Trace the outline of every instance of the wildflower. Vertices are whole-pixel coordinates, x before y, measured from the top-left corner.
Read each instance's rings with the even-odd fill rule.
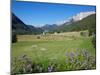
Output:
[[[54,64],[52,64],[48,66],[48,72],[53,72],[54,70]]]
[[[53,66],[49,66],[48,68],[48,72],[52,72],[53,70]]]
[[[73,58],[75,55],[72,51],[70,54],[70,58]]]

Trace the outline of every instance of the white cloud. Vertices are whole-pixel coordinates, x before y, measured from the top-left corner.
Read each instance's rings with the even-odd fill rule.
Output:
[[[82,20],[84,18],[90,15],[95,14],[95,11],[91,11],[87,12],[81,12],[74,16],[73,17],[74,21]]]
[[[81,20],[86,17],[90,15],[95,14],[95,11],[90,11],[88,12],[81,12],[71,17],[67,18],[65,19],[67,20],[64,20],[56,22],[57,25],[60,25],[70,21],[72,18],[74,21],[78,21]]]

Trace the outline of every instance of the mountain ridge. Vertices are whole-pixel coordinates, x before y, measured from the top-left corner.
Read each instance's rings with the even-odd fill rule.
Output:
[[[44,31],[40,28],[35,27],[31,25],[27,25],[22,21],[14,14],[12,12],[12,32],[18,34],[40,34],[40,33]]]
[[[81,30],[89,29],[89,25],[90,27],[93,26],[93,28],[96,22],[95,19],[96,18],[96,14],[94,14],[87,16],[86,17],[82,19],[77,21],[73,21],[73,19],[70,20],[70,22],[66,22],[61,25],[54,24],[52,25],[47,24],[41,27],[36,27],[31,25],[27,25],[23,22],[15,15],[12,13],[12,32],[14,32],[18,34],[40,34],[46,31],[47,32],[52,33],[57,32],[61,32],[76,31],[80,31],[78,30],[82,31]]]

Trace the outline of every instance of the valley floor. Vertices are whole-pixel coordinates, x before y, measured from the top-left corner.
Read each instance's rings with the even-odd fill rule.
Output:
[[[12,44],[12,51],[11,49],[12,57],[12,74],[24,73],[32,73],[47,72],[64,71],[77,70],[94,69],[96,68],[96,61],[95,56],[96,52],[94,47],[93,49],[92,41],[91,43],[92,38],[87,36],[85,37],[80,35],[80,32],[70,32],[68,33],[53,34],[41,35],[19,35],[17,36],[18,40],[18,42]],[[26,59],[27,57],[27,61]],[[19,65],[20,63],[20,67]],[[30,67],[29,65],[30,63]]]

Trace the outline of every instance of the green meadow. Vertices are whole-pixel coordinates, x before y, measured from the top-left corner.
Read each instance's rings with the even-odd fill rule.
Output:
[[[65,33],[54,34],[40,35],[17,35],[18,42],[14,43],[12,43],[12,63],[15,58],[17,58],[15,59],[19,58],[24,55],[28,56],[31,60],[32,63],[35,64],[41,64],[43,69],[42,73],[43,72],[48,72],[48,65],[53,64],[55,65],[55,70],[53,71],[61,71],[78,70],[91,69],[95,69],[95,63],[91,63],[92,60],[88,61],[88,59],[83,55],[85,54],[81,54],[84,50],[88,52],[89,55],[95,59],[95,48],[94,48],[92,43],[91,40],[92,42],[92,37],[86,36],[82,36],[81,37],[80,32],[67,32]],[[75,55],[72,58],[74,59],[72,60],[77,59],[77,61],[75,60],[72,64],[70,61],[70,55],[68,57],[68,54],[70,54],[72,53]],[[91,66],[86,68],[86,66],[89,64],[93,65]],[[17,65],[19,64],[17,63],[11,67],[13,67],[13,68]],[[20,73],[18,69],[13,69],[17,71],[17,73]],[[84,65],[85,61],[87,62],[86,65]],[[18,67],[19,66],[15,67],[18,68]],[[77,62],[82,62],[80,63]],[[34,72],[36,71],[31,71]],[[36,72],[38,72],[37,70]],[[81,66],[83,67],[80,67]]]

